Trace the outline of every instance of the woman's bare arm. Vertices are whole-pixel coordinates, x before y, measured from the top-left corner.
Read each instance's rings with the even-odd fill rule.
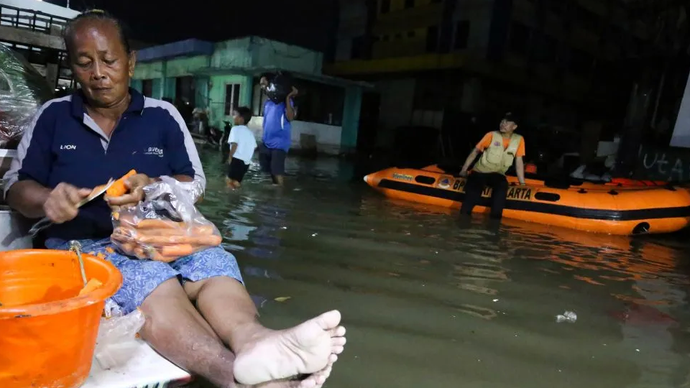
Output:
[[[40,218],[45,216],[45,214],[43,206],[47,200],[52,190],[43,186],[36,182],[31,180],[25,180],[14,183],[8,191],[6,200],[9,206],[28,218]]]

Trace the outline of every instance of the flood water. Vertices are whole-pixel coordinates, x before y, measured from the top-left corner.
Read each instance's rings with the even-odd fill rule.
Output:
[[[690,314],[687,294],[690,270],[687,251],[690,243],[667,238],[632,239],[595,235],[509,220],[497,225],[478,217],[462,224],[451,211],[387,200],[358,180],[352,180],[353,165],[337,159],[301,160],[289,157],[287,186],[278,190],[253,165],[240,191],[230,193],[225,187],[218,154],[209,152],[204,155],[209,184],[201,211],[218,225],[225,237],[225,247],[237,256],[249,290],[260,307],[261,320],[272,329],[286,327],[335,307],[342,312],[348,331],[348,345],[326,387],[340,388],[369,387],[527,387],[631,387],[690,387]],[[569,310],[577,314],[577,321],[556,323],[556,316]]]

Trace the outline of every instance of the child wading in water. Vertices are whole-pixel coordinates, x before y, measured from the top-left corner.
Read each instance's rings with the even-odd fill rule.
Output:
[[[244,176],[248,170],[251,159],[257,146],[257,142],[253,134],[246,125],[251,120],[252,116],[250,109],[246,107],[239,107],[233,111],[233,126],[230,133],[228,141],[230,148],[228,160],[228,172],[226,181],[229,188],[238,189],[241,185]]]

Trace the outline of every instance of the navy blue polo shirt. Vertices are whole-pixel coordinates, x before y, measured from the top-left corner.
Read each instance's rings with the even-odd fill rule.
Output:
[[[5,177],[5,187],[6,193],[17,181],[32,180],[48,188],[55,188],[60,182],[68,183],[80,188],[91,188],[105,183],[111,178],[117,179],[132,169],[151,177],[185,175],[192,177],[205,186],[205,178],[195,145],[181,116],[174,106],[166,102],[145,97],[134,89],[130,89],[131,103],[109,138],[86,112],[81,90],[70,96],[49,101],[40,108],[32,124],[26,130],[18,149],[18,155]],[[73,239],[106,238],[112,233],[110,210],[105,201],[99,198],[81,208],[77,218],[64,224],[52,226],[45,231],[49,238]]]

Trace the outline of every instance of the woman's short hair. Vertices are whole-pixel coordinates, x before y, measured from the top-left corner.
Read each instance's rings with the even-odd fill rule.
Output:
[[[131,49],[126,29],[120,21],[106,11],[96,9],[92,9],[84,12],[68,22],[63,33],[63,37],[66,49],[68,53],[71,53],[72,44],[74,36],[74,30],[79,23],[86,20],[95,20],[109,22],[114,24],[118,30],[120,40],[127,53],[131,53]]]

